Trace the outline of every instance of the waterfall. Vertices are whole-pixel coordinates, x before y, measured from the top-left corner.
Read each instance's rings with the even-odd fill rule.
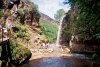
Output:
[[[66,14],[65,14],[61,17],[60,22],[58,33],[57,37],[56,46],[60,46],[60,38],[61,34],[62,24],[64,20],[64,19],[66,16]]]

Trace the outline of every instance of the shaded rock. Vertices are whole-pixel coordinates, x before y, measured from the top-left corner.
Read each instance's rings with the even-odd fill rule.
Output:
[[[88,43],[88,44],[82,41],[72,41],[71,39],[70,44],[70,46],[71,52],[75,52],[84,53],[98,53],[100,50],[100,45],[95,44],[97,43],[92,44],[90,44],[94,42],[91,41],[91,43]]]

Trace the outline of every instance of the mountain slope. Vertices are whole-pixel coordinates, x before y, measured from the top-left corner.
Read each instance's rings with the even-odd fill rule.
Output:
[[[41,14],[41,17],[42,19],[52,23],[56,22],[55,21],[55,20],[51,18],[47,15],[43,13],[39,13]]]

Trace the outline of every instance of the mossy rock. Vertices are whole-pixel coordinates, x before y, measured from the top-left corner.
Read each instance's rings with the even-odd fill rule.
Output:
[[[23,43],[19,42],[15,42],[17,41],[15,40],[10,39],[9,41],[11,54],[11,58],[9,59],[11,59],[11,63],[15,64],[16,65],[20,65],[26,62],[30,59],[32,54],[28,48],[27,49],[27,45],[26,47]]]

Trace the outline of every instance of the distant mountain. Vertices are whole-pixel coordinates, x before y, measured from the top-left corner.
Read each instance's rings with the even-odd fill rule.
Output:
[[[41,18],[45,20],[53,23],[54,21],[55,23],[55,20],[51,18],[47,15],[43,13],[39,13],[41,14]]]

